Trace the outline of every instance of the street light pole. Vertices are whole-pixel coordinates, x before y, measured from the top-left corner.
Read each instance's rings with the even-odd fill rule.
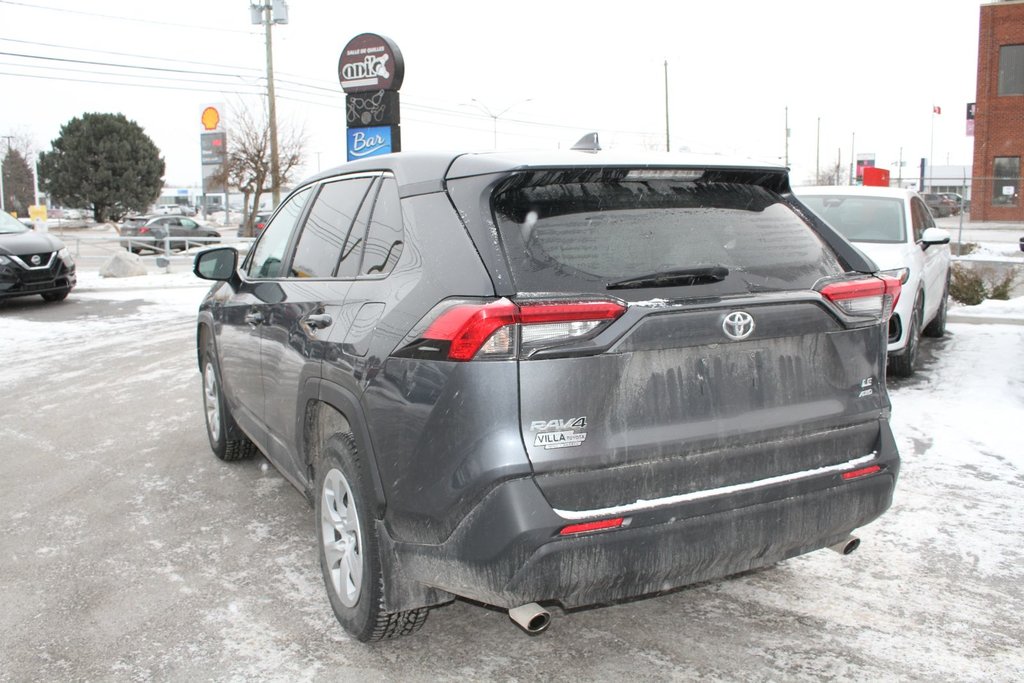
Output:
[[[476,98],[472,98],[471,102],[474,104],[492,119],[493,123],[493,149],[497,150],[497,125],[498,119],[514,107],[532,101],[532,97],[514,103],[508,106],[500,112],[495,114],[485,105]]]

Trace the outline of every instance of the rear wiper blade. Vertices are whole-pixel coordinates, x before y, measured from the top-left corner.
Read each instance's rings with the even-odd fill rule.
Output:
[[[623,279],[606,285],[607,290],[617,289],[640,288],[668,286],[685,286],[718,282],[724,280],[729,274],[729,269],[721,265],[716,265],[691,268],[669,270]]]

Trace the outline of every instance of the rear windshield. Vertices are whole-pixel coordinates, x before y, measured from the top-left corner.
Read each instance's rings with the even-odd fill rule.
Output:
[[[806,196],[800,195],[800,201],[840,232],[850,241],[859,242],[897,243],[905,241],[906,233],[905,216],[903,200],[898,198],[836,195],[826,195]]]
[[[702,279],[668,285],[680,288],[679,297],[809,288],[819,279],[843,272],[835,256],[814,230],[773,192],[760,186],[736,182],[606,179],[559,182],[558,174],[536,172],[519,174],[495,193],[493,207],[499,232],[519,292],[607,291],[613,284],[654,274],[684,271],[727,273],[724,278]]]

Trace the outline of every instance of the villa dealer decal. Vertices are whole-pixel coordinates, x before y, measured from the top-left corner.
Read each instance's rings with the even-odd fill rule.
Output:
[[[574,447],[582,445],[587,436],[586,428],[587,424],[587,418],[583,416],[578,418],[531,421],[530,430],[536,432],[533,446],[542,447],[548,450],[560,448]]]

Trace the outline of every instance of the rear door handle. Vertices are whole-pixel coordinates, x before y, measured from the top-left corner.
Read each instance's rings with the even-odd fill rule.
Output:
[[[304,317],[303,320],[308,327],[312,329],[322,329],[332,325],[333,321],[332,317],[327,314],[312,314]]]
[[[257,311],[251,311],[245,315],[245,322],[253,326],[259,325],[263,324],[264,320],[264,316],[260,311],[256,310]]]

